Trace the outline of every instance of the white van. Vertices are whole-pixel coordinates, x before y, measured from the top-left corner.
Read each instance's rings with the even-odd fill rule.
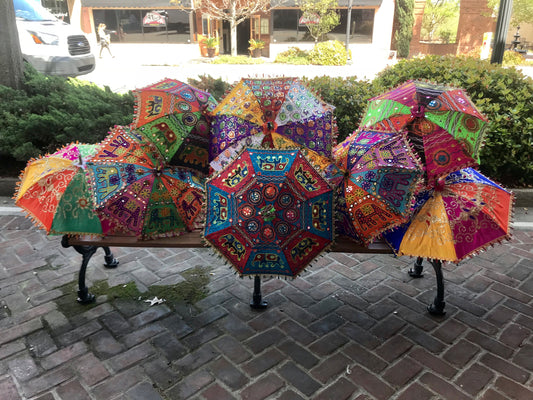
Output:
[[[13,0],[21,50],[24,60],[31,64],[37,71],[50,75],[71,76],[76,76],[89,73],[95,69],[95,58],[91,51],[91,47],[87,38],[83,33],[65,22],[59,20],[42,6],[38,0]]]

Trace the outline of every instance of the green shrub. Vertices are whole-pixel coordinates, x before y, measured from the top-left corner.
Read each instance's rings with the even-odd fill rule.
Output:
[[[357,129],[363,116],[370,98],[386,91],[410,79],[424,79],[461,88],[465,90],[490,122],[484,147],[481,152],[481,171],[489,177],[509,187],[524,186],[533,186],[533,88],[533,79],[526,77],[516,68],[507,68],[474,58],[446,56],[429,56],[422,59],[402,60],[378,74],[374,81],[359,81],[356,77],[342,78],[332,78],[325,76],[303,80],[327,102],[335,106],[340,141]],[[113,94],[108,88],[103,90],[94,85],[74,79],[68,80],[40,75],[30,68],[26,73],[25,89],[17,91],[0,85],[0,154],[3,164],[7,163],[7,158],[23,161],[73,141],[93,143],[101,140],[112,125],[125,125],[131,121],[133,110],[133,96]],[[230,86],[227,82],[209,76],[202,76],[197,79],[189,79],[189,83],[210,92],[219,102]]]
[[[261,58],[254,58],[247,56],[236,56],[224,55],[220,55],[211,61],[212,64],[239,64],[243,65],[250,64],[261,64],[265,62],[265,60]]]
[[[282,63],[298,65],[306,65],[310,64],[309,57],[309,52],[301,49],[297,47],[289,47],[286,51],[279,53],[276,57],[274,63]]]
[[[311,64],[320,65],[346,65],[348,56],[345,46],[339,41],[335,40],[331,41],[317,43],[309,53],[309,60]]]
[[[0,85],[0,154],[3,159],[23,161],[53,151],[66,144],[77,141],[88,143],[94,143],[102,140],[113,125],[125,125],[132,122],[133,110],[133,95],[130,93],[123,95],[113,93],[108,87],[102,89],[93,84],[76,79],[67,79],[39,74],[28,65],[25,70],[25,82],[22,90],[16,90]]]
[[[481,164],[480,169],[484,174],[508,186],[533,186],[533,79],[525,76],[516,68],[507,68],[485,61],[472,58],[448,56],[444,57],[428,56],[422,59],[402,60],[378,74],[373,83],[376,91],[382,92],[396,86],[409,79],[424,79],[461,88],[465,90],[480,110],[489,119],[489,126],[485,138],[485,145],[480,152]]]
[[[319,94],[324,101],[335,106],[335,112],[338,128],[338,142],[340,142],[357,129],[368,104],[368,99],[378,94],[370,82],[366,81],[358,81],[356,77],[341,78],[339,77],[334,78],[323,76],[310,79],[305,79],[309,86]]]
[[[528,65],[528,60],[526,60],[524,55],[510,50],[504,52],[502,63],[503,67],[516,66],[524,66]],[[462,56],[471,57],[476,59],[480,59],[481,51],[481,46],[476,46]],[[487,60],[491,60],[492,50],[490,50],[488,54]]]
[[[210,75],[203,75],[198,77],[198,79],[188,78],[188,83],[196,87],[197,88],[208,92],[219,102],[221,101],[225,94],[229,89],[231,85],[220,78],[215,79]]]
[[[508,50],[510,51],[505,51],[504,54],[502,62],[503,66],[515,66],[524,65],[525,63],[525,56],[515,51]]]

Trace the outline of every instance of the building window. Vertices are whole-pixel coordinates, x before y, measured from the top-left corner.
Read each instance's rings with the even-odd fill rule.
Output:
[[[66,22],[69,22],[68,6],[66,0],[42,0],[41,2],[42,6],[50,11],[54,15],[58,18]]]
[[[300,10],[295,9],[287,10],[279,10],[277,9],[272,11],[273,25],[273,38],[277,43],[296,42],[313,42],[314,40],[310,35],[305,25],[299,25],[299,21],[301,14]],[[372,43],[375,9],[352,9],[351,20],[350,39],[350,43]],[[339,9],[340,19],[340,24],[327,34],[327,38],[331,40],[338,40],[344,42],[346,38],[347,9]]]
[[[302,25],[299,25],[299,19],[301,16],[300,10],[294,9],[287,10],[287,9],[279,10],[272,10],[273,28],[273,40],[280,43],[304,41],[313,41],[313,38],[309,35],[306,27]]]
[[[361,43],[372,43],[375,9],[352,9],[350,25],[351,25],[349,42],[354,44]],[[340,19],[340,24],[336,27],[328,34],[328,38],[345,42],[346,38],[347,9],[339,9]]]
[[[120,41],[130,43],[188,43],[190,39],[189,28],[189,15],[187,11],[171,9],[169,10],[93,10],[95,26],[102,22],[106,24],[107,28],[112,31],[111,37],[112,41]]]

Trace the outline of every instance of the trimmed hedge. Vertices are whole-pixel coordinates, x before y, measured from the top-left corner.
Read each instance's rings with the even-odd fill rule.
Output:
[[[316,44],[309,52],[309,60],[311,64],[320,65],[327,65],[331,66],[336,65],[338,66],[347,64],[348,54],[344,45],[340,41],[334,40],[329,40],[331,41],[321,42]]]
[[[76,79],[68,79],[39,74],[28,64],[25,69],[25,82],[22,91],[0,85],[0,154],[3,160],[3,164],[13,160],[24,162],[31,158],[54,151],[59,147],[71,142],[97,143],[107,135],[109,128],[115,125],[125,125],[132,122],[133,110],[133,95],[129,93],[124,95],[113,93],[108,87],[104,90],[93,84]]]
[[[359,125],[367,106],[368,99],[376,95],[375,89],[369,81],[360,81],[355,77],[349,77],[347,78],[322,76],[311,79],[303,79],[308,83],[309,87],[316,91],[324,101],[335,106],[335,112],[337,120],[338,130],[337,139],[339,143],[352,133]]]
[[[403,60],[381,72],[373,81],[359,81],[356,77],[344,78],[332,78],[324,76],[306,80],[311,87],[327,102],[335,106],[339,132],[337,141],[341,141],[358,127],[366,109],[369,98],[391,89],[409,79],[423,79],[462,88],[467,92],[478,107],[488,118],[490,122],[484,147],[481,152],[481,172],[509,187],[533,187],[533,80],[514,68],[506,68],[473,58],[428,56],[422,59]],[[74,141],[93,143],[102,140],[113,125],[125,125],[131,122],[133,111],[133,97],[131,93],[120,95],[76,79],[66,79],[43,76],[28,67],[24,89],[18,91],[0,85],[0,150],[3,172],[13,159],[25,163],[29,158],[53,151],[64,144]],[[195,80],[190,78],[190,83],[210,92],[220,101],[230,85],[220,79],[205,76]]]

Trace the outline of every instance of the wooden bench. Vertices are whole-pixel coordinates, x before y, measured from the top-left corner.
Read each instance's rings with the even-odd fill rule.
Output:
[[[149,240],[139,240],[135,237],[125,236],[92,237],[74,236],[62,236],[62,246],[67,248],[72,246],[82,257],[78,280],[78,303],[87,304],[95,301],[95,296],[89,292],[85,282],[86,269],[91,258],[100,246],[104,251],[105,268],[114,268],[118,266],[119,262],[112,254],[110,247],[171,248],[200,248],[208,246],[202,239],[200,231],[193,231],[177,237]],[[358,253],[393,254],[389,246],[383,242],[375,242],[366,247],[356,243],[348,238],[338,236],[330,252]],[[444,288],[441,262],[437,260],[429,260],[435,270],[437,285],[437,293],[433,303],[426,307],[431,315],[445,315]],[[267,303],[262,300],[261,289],[261,280],[259,276],[254,277],[254,289],[250,306],[255,309],[261,309],[266,307]],[[414,278],[421,278],[423,270],[422,259],[418,258],[415,262],[414,267],[408,271],[409,275]]]

